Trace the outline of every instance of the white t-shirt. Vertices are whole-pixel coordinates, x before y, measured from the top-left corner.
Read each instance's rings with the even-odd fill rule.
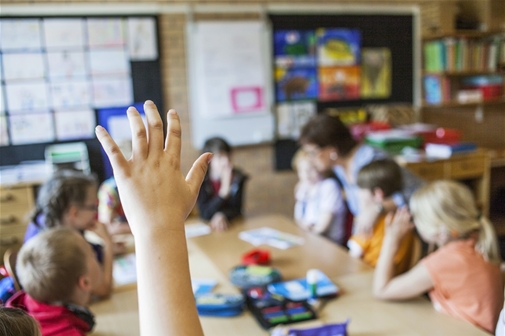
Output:
[[[505,336],[505,314],[504,309],[502,309],[497,324],[495,334],[497,336]]]

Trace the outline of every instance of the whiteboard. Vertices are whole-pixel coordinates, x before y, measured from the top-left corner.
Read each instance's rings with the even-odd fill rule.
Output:
[[[189,74],[190,114],[193,146],[201,149],[206,139],[215,136],[219,136],[225,139],[233,146],[271,142],[274,137],[274,117],[272,111],[272,93],[271,82],[272,74],[270,32],[268,26],[262,21],[202,21],[187,23],[187,35]]]

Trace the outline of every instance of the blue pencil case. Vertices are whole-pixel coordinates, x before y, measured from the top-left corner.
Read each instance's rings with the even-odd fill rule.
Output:
[[[241,294],[227,294],[209,293],[204,294],[195,296],[197,310],[199,315],[202,316],[227,317],[236,316],[242,313],[244,309],[245,299]]]

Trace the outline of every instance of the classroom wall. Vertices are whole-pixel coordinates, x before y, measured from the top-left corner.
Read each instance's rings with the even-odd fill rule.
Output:
[[[185,43],[185,32],[186,16],[182,14],[161,14],[160,19],[160,39],[162,78],[164,101],[164,109],[174,108],[180,113],[183,130],[182,168],[185,173],[199,153],[199,149],[192,148],[187,86]],[[291,216],[293,211],[294,201],[293,189],[297,179],[295,173],[288,171],[279,172],[274,171],[273,150],[270,145],[258,145],[235,149],[234,160],[250,177],[246,190],[246,198],[245,211],[247,215],[275,212]],[[426,31],[440,26],[441,21],[446,25],[451,24],[443,20],[444,12],[454,10],[457,0],[433,1],[414,0],[366,1],[343,1],[335,0],[331,1],[310,1],[315,4],[360,4],[365,5],[372,4],[397,4],[416,5],[420,7],[422,31]],[[193,4],[277,4],[295,3],[306,4],[307,0],[278,1],[274,0],[254,1],[245,0],[239,1],[218,1],[204,0],[182,1],[154,1],[138,0],[134,3]],[[74,1],[54,0],[50,1],[32,0],[0,0],[0,4],[27,4],[63,4],[84,3],[83,1]],[[256,18],[255,14],[202,14],[196,15],[194,19],[239,19]],[[90,0],[85,3],[124,3],[120,0],[110,0],[106,1]]]

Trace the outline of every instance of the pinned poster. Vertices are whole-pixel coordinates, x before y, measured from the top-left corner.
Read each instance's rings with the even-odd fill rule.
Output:
[[[5,115],[0,115],[0,146],[7,146],[9,145],[9,141],[7,123],[7,116]]]
[[[315,31],[297,30],[280,30],[274,32],[274,45],[275,65],[278,67],[316,67],[316,46]]]
[[[281,68],[277,68],[275,72],[276,90],[277,101],[286,101],[306,99],[313,99],[317,98],[318,92],[316,68],[291,68],[287,69]]]
[[[94,137],[94,130],[96,125],[95,112],[91,109],[79,109],[79,110],[55,111],[55,117],[56,137],[58,141],[74,140],[79,139],[88,139]]]
[[[59,18],[57,19],[43,19],[43,25],[45,46],[47,50],[54,49],[83,49],[85,44],[84,35],[84,20],[80,18],[70,19],[63,19]]]
[[[158,59],[158,53],[156,39],[157,41],[156,30],[156,22],[154,18],[151,17],[147,18],[127,18],[128,38],[128,48],[130,59],[133,61],[146,61]]]
[[[324,101],[351,100],[359,99],[360,93],[360,67],[356,66],[351,67],[331,67],[319,68],[319,100]]]
[[[88,72],[86,67],[85,54],[83,51],[58,51],[54,52],[47,52],[48,68],[49,78],[73,79],[74,78],[87,76]]]
[[[277,134],[280,139],[298,139],[303,127],[317,112],[317,107],[315,101],[299,101],[301,102],[282,103],[277,105]]]
[[[31,79],[45,78],[45,67],[42,53],[5,53],[2,58],[5,81]]]
[[[42,80],[38,81],[31,81],[29,82],[25,81],[21,83],[6,83],[6,95],[8,111],[12,114],[22,113],[21,111],[27,112],[41,110],[46,110],[49,106],[47,88],[45,81]]]
[[[16,115],[9,115],[9,124],[11,139],[13,145],[18,145],[34,143],[49,142],[54,141],[53,117],[51,113],[46,111],[47,112],[35,113],[27,113]]]
[[[391,53],[389,48],[363,48],[362,53],[361,89],[361,98],[387,98],[391,95],[392,81],[392,76]]]
[[[361,34],[359,30],[355,29],[327,29],[321,28],[316,30],[316,34],[318,43],[318,60],[319,66],[345,66],[358,65],[360,62]]]
[[[105,47],[114,47],[123,46],[126,44],[124,22],[122,18],[87,18],[87,27],[88,45],[90,48]]]
[[[133,94],[132,81],[130,77],[108,77],[106,78],[93,78],[92,84],[93,106],[97,108],[123,106],[127,106],[133,103]]]
[[[0,22],[0,48],[3,52],[8,51],[33,50],[41,50],[42,44],[40,23],[40,19],[2,19]]]
[[[89,50],[90,71],[91,75],[125,74],[130,73],[130,66],[127,53],[123,48],[116,48],[112,49]]]
[[[91,106],[91,83],[87,80],[76,80],[72,81],[54,81],[49,84],[50,88],[52,103],[52,107],[57,109],[62,108],[84,106]]]

